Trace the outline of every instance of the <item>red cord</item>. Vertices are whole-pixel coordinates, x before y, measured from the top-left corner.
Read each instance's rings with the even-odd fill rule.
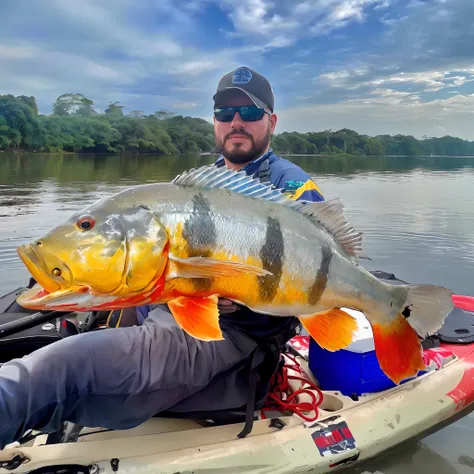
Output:
[[[318,408],[323,400],[323,395],[320,389],[311,381],[308,378],[301,376],[288,375],[288,368],[304,376],[304,372],[293,355],[285,353],[285,357],[293,362],[293,365],[285,364],[280,372],[275,373],[271,381],[270,389],[265,406],[261,410],[261,415],[262,419],[266,419],[265,412],[271,410],[286,411],[290,411],[299,416],[306,421],[314,421],[319,417]],[[301,388],[291,394],[290,380],[299,380],[304,382]],[[304,393],[308,395],[312,398],[311,402],[297,402],[297,396]],[[315,413],[313,417],[306,416],[303,412],[311,412],[312,410]],[[303,387],[306,383],[310,387]]]

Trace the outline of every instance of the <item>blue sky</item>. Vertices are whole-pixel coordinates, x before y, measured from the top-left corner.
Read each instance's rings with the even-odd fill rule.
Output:
[[[416,137],[452,135],[474,140],[474,32],[472,25],[474,2],[464,0],[210,0],[0,0],[0,94],[34,95],[42,113],[50,113],[53,101],[64,92],[79,92],[94,100],[97,109],[104,110],[109,102],[120,101],[126,112],[136,109],[150,113],[160,109],[211,119],[212,97],[220,76],[237,66],[247,65],[266,75],[272,83],[279,120],[276,131],[312,131],[347,127],[369,135],[405,133]]]

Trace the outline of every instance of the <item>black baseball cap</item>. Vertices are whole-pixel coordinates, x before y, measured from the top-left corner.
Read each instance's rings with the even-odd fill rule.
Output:
[[[265,77],[253,70],[247,67],[238,67],[223,76],[219,82],[216,93],[213,97],[215,106],[218,107],[221,100],[229,96],[233,90],[239,90],[243,92],[253,101],[255,105],[261,108],[267,108],[274,112],[274,98],[272,89],[270,83]]]

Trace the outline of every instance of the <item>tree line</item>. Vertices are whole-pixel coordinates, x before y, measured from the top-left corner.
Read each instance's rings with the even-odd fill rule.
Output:
[[[43,152],[104,153],[125,153],[173,155],[201,153],[216,153],[213,125],[204,119],[179,115],[163,110],[148,115],[140,110],[134,110],[125,115],[120,102],[110,103],[103,113],[97,111],[92,100],[79,93],[60,95],[55,101],[51,115],[39,114],[35,97],[6,95],[0,95],[0,150]],[[393,155],[434,155],[459,156],[474,155],[474,142],[448,136],[437,138],[425,137],[421,140],[405,135],[380,135],[372,137],[360,134],[350,129],[328,130],[307,133],[285,132],[272,136],[272,147],[279,154],[306,154],[374,156]]]

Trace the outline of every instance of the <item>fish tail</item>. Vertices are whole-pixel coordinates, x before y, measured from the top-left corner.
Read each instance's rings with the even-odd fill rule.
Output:
[[[406,299],[395,314],[392,307],[387,315],[365,313],[372,327],[377,358],[381,368],[385,373],[395,384],[417,375],[419,370],[426,370],[422,355],[422,348],[420,338],[433,334],[441,328],[446,318],[454,307],[452,300],[452,292],[442,287],[430,285],[388,285],[393,287],[392,291],[398,294],[402,289],[406,289]]]

